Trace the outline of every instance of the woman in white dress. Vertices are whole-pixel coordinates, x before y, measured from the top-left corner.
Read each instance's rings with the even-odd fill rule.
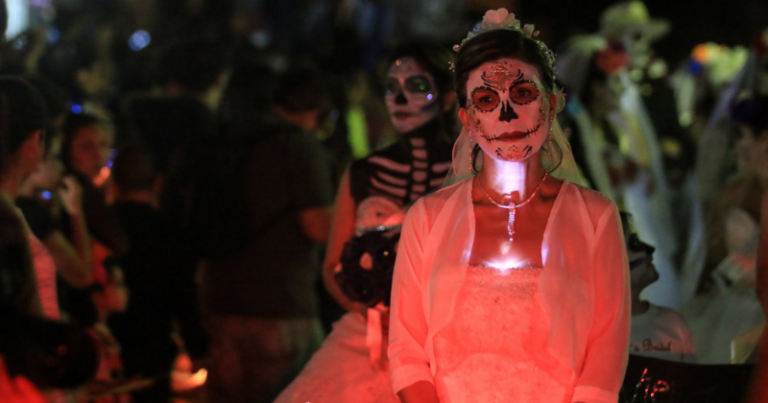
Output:
[[[699,362],[709,364],[743,363],[743,354],[737,354],[732,345],[734,339],[760,325],[766,320],[758,299],[756,289],[756,263],[760,231],[761,201],[765,183],[760,179],[768,176],[768,96],[742,101],[733,108],[731,119],[740,125],[740,133],[735,143],[736,158],[739,172],[727,183],[713,207],[709,219],[706,265],[700,283],[701,293],[684,306],[681,312],[689,323],[693,337],[699,351]]]
[[[392,51],[384,81],[386,91],[385,100],[393,125],[400,135],[398,142],[363,159],[354,162],[343,177],[337,198],[333,229],[326,256],[324,275],[326,288],[348,312],[337,322],[326,340],[301,373],[277,398],[276,403],[394,403],[398,402],[391,386],[386,355],[387,338],[388,298],[380,298],[382,303],[373,299],[350,298],[337,281],[345,243],[357,235],[393,228],[398,231],[406,209],[414,200],[442,186],[451,164],[452,137],[450,112],[455,101],[449,65],[453,58],[451,52],[436,45],[421,43],[404,43]],[[384,276],[378,284],[389,284],[391,277],[391,269],[379,271]],[[389,287],[380,285],[375,294],[389,294]],[[346,291],[364,287],[353,284]]]
[[[515,402],[565,402],[616,403],[627,360],[630,310],[627,256],[616,205],[600,194],[572,183],[579,176],[570,149],[554,117],[565,104],[561,93],[554,87],[553,54],[537,37],[532,26],[524,26],[504,9],[487,12],[483,21],[457,49],[455,84],[464,131],[454,151],[454,171],[469,178],[417,201],[405,215],[393,281],[389,355],[394,389],[404,403]]]

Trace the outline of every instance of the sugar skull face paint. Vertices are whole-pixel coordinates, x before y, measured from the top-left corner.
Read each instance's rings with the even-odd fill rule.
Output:
[[[432,120],[440,113],[440,105],[438,101],[438,94],[433,77],[427,72],[411,57],[404,57],[397,60],[390,66],[384,83],[386,92],[385,99],[390,118],[396,130],[401,133],[407,133],[420,127]]]
[[[483,64],[469,74],[467,85],[468,98],[462,119],[486,155],[497,159],[509,161],[523,161],[539,151],[546,138],[549,127],[549,108],[545,107],[545,98],[550,95],[542,91],[537,69],[533,66],[515,59],[505,58]]]

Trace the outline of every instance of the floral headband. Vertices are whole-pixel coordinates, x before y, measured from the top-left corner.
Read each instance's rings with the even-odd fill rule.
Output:
[[[514,13],[510,13],[504,7],[497,10],[488,10],[485,14],[482,21],[475,26],[461,42],[453,46],[453,50],[458,53],[464,44],[475,37],[484,33],[501,29],[517,31],[537,43],[540,49],[546,56],[549,67],[553,68],[555,60],[555,55],[538,37],[540,32],[536,30],[534,24],[528,24],[521,26],[520,20],[517,20]],[[451,62],[451,70],[454,71],[455,67]]]

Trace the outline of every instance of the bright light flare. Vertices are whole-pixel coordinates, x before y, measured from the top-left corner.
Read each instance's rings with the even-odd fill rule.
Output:
[[[139,30],[134,33],[130,36],[128,43],[129,46],[132,50],[137,52],[142,50],[148,46],[151,42],[151,35],[147,31],[143,30]]]

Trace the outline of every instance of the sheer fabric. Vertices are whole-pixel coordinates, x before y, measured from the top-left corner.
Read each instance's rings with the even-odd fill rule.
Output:
[[[542,305],[548,331],[544,336],[545,346],[540,349],[530,347],[538,341],[529,335],[522,341],[537,367],[574,394],[563,400],[616,403],[627,361],[630,311],[628,267],[622,230],[615,205],[597,193],[565,181],[549,217],[542,244],[542,260],[544,268],[539,278],[537,298]],[[451,322],[458,293],[465,279],[475,230],[471,180],[466,180],[417,201],[406,215],[394,274],[390,329],[389,359],[394,389],[398,391],[419,381],[434,382],[435,373],[441,369],[435,355],[435,335]]]

